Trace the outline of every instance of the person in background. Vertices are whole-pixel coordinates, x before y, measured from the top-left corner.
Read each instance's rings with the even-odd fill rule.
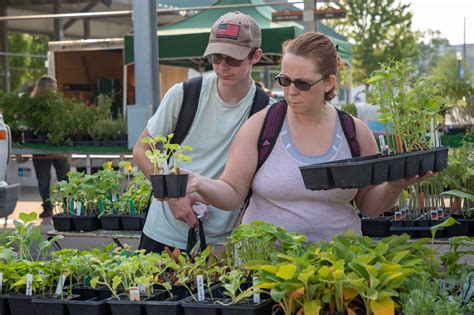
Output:
[[[252,67],[259,61],[262,55],[261,44],[261,29],[253,18],[240,12],[232,12],[219,17],[212,27],[207,48],[204,54],[212,65],[214,71],[203,76],[198,108],[192,126],[181,145],[190,145],[194,150],[189,154],[193,162],[188,166],[191,170],[212,178],[218,178],[223,170],[231,142],[238,130],[248,118],[257,89],[256,85],[251,76]],[[199,224],[191,205],[194,200],[199,200],[198,196],[190,195],[179,199],[170,199],[165,202],[153,199],[148,212],[139,247],[147,251],[160,252],[166,248],[186,249],[189,229]],[[174,132],[183,100],[183,83],[175,85],[165,94],[154,116],[150,119],[146,128],[135,145],[133,152],[134,159],[138,166],[147,177],[151,174],[152,165],[145,155],[148,145],[141,143],[141,139],[148,136],[167,135]],[[224,211],[210,206],[208,217],[203,223],[207,243],[215,245],[223,243],[234,227],[239,213],[237,204],[232,211]],[[268,105],[268,97],[265,105]]]
[[[419,180],[433,176],[432,171],[422,178],[404,179],[356,189],[335,189],[323,191],[313,191],[305,188],[300,171],[299,166],[351,158],[351,149],[343,131],[336,108],[328,102],[335,96],[337,70],[340,62],[335,46],[328,37],[320,33],[308,32],[283,44],[283,54],[280,73],[276,78],[283,89],[285,99],[286,115],[274,146],[265,162],[256,173],[258,158],[258,142],[264,120],[269,108],[262,110],[250,118],[238,132],[232,144],[224,172],[219,179],[214,179],[190,172],[187,189],[188,193],[198,193],[207,202],[216,207],[229,210],[238,207],[245,199],[250,188],[253,192],[241,223],[249,223],[255,220],[265,221],[308,236],[308,241],[329,240],[335,235],[351,230],[361,234],[361,222],[351,203],[354,199],[358,208],[368,216],[375,217],[393,206],[403,189]],[[378,154],[376,142],[368,127],[359,119],[353,118],[355,124],[356,138],[362,156]],[[273,104],[271,109],[277,108],[281,104]]]
[[[54,166],[56,173],[57,180],[59,181],[67,179],[67,173],[69,172],[70,168],[66,157],[61,156],[35,155],[33,157],[33,165],[38,183],[38,187],[42,202],[43,211],[39,216],[42,218],[50,217],[52,214],[52,206],[50,200],[51,167]],[[57,84],[55,79],[49,76],[43,76],[37,80],[30,95],[32,98],[46,91],[56,91],[57,87]]]

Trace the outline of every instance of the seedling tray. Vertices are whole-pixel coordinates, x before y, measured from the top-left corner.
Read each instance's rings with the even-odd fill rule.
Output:
[[[312,190],[326,190],[338,188],[343,188],[343,189],[364,187],[370,185],[376,185],[385,182],[398,180],[404,178],[408,179],[418,175],[423,176],[429,171],[437,172],[447,167],[448,147],[425,150],[393,155],[373,155],[310,165],[300,167],[301,174],[306,188]]]

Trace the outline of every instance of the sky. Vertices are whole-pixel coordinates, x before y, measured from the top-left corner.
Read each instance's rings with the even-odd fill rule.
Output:
[[[464,16],[466,19],[466,44],[474,44],[474,0],[399,0],[404,4],[410,4],[410,9],[413,13],[412,24],[412,31],[416,30],[425,31],[429,29],[434,30],[439,30],[444,38],[448,39],[451,45],[463,44],[464,40]],[[289,0],[289,2],[300,1],[302,0]]]
[[[412,30],[419,30],[424,31],[428,29],[437,30],[441,32],[442,37],[447,38],[451,45],[463,44],[464,40],[464,18],[466,18],[466,44],[474,44],[474,0],[447,0],[443,1],[429,0],[401,0],[402,3],[410,3],[410,9],[413,13],[412,26]]]

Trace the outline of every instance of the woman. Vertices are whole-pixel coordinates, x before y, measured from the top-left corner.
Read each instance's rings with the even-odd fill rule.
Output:
[[[336,189],[325,191],[312,191],[305,188],[298,166],[350,158],[351,152],[341,127],[335,107],[328,103],[335,95],[337,67],[340,62],[334,44],[323,34],[312,32],[300,36],[283,44],[283,55],[280,74],[276,78],[283,88],[284,96],[288,105],[286,117],[273,150],[261,168],[255,173],[258,158],[257,143],[267,109],[258,113],[243,125],[233,142],[224,172],[219,180],[212,180],[196,174],[191,174],[188,185],[188,192],[198,192],[204,200],[221,209],[233,209],[243,202],[249,189],[252,188],[252,196],[242,222],[248,223],[254,220],[262,220],[308,236],[309,241],[326,240],[349,229],[361,233],[361,221],[349,202],[354,199],[358,208],[368,216],[374,217],[393,207],[402,189],[422,179],[432,176],[431,172],[422,178],[415,178],[356,189]],[[375,140],[370,130],[361,120],[354,117],[358,144],[362,156],[378,153]]]

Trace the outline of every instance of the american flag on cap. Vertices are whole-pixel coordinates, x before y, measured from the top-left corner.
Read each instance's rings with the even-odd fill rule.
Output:
[[[236,40],[238,39],[238,37],[240,29],[240,25],[236,24],[227,23],[223,23],[219,25],[216,35],[216,38],[224,38]]]

